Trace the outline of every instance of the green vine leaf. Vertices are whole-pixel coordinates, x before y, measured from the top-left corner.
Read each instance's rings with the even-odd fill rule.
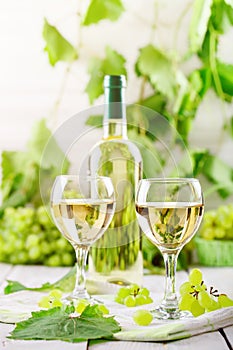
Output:
[[[136,73],[140,76],[141,75],[147,77],[151,83],[154,88],[155,88],[164,95],[168,97],[169,99],[173,100],[175,92],[176,84],[175,71],[174,73],[172,61],[162,52],[153,46],[152,45],[148,45],[141,49],[135,68]]]
[[[76,50],[61,34],[54,26],[50,25],[46,19],[44,21],[43,33],[43,37],[46,43],[45,49],[43,50],[47,51],[50,64],[53,66],[59,61],[61,61],[72,62],[78,58],[78,55]]]
[[[112,47],[107,46],[105,50],[106,55],[104,59],[92,58],[90,62],[88,71],[90,75],[90,79],[84,91],[88,94],[90,103],[92,104],[96,98],[103,94],[104,90],[103,89],[103,82],[104,76],[108,74],[115,75],[121,74],[128,75],[124,66],[126,61],[124,57],[116,51],[111,48]]]
[[[211,8],[213,1],[214,0],[195,0],[193,10],[189,31],[190,51],[194,53],[198,51],[201,47],[205,37],[208,28],[208,24],[211,14]]]
[[[209,156],[206,160],[205,165],[203,169],[203,172],[210,181],[222,188],[218,191],[222,198],[226,198],[227,197],[231,194],[233,193],[233,181],[232,183],[233,175],[233,171],[231,167],[216,156],[210,155]]]
[[[211,22],[215,31],[216,31],[220,34],[224,34],[231,26],[233,23],[233,7],[225,1],[221,0],[222,1],[215,1],[213,4],[211,11],[212,12],[211,17]]]
[[[89,306],[89,304],[80,316],[73,315],[74,311],[74,306],[68,306],[64,309],[58,307],[46,310],[41,310],[37,312],[32,312],[32,317],[24,321],[17,323],[16,327],[10,334],[9,338],[14,339],[18,339],[29,340],[33,339],[38,340],[40,339],[45,340],[60,340],[74,343],[90,339],[111,338],[114,333],[120,331],[120,327],[113,317],[104,317],[100,311],[98,311],[98,305]]]
[[[217,69],[219,77],[219,78],[221,82],[222,91],[228,96],[225,96],[227,101],[229,101],[229,98],[233,96],[233,65],[224,63],[218,60],[217,61]]]
[[[224,130],[225,130],[227,131],[231,138],[233,138],[233,116],[230,116],[232,117],[228,120],[226,122],[224,126]]]
[[[124,11],[124,7],[121,1],[122,0],[91,0],[91,1],[84,18],[83,25],[87,26],[93,24],[97,23],[103,19],[107,19],[112,21],[116,21],[121,15]]]
[[[231,6],[233,9],[233,0],[224,0],[226,4]]]

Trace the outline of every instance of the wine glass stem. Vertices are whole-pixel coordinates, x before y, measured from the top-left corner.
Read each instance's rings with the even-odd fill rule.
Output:
[[[163,255],[165,266],[166,275],[165,280],[165,291],[164,298],[162,303],[163,309],[164,307],[167,311],[174,312],[178,310],[178,304],[176,292],[176,266],[177,262],[178,252],[176,253],[163,253]]]
[[[86,290],[86,277],[85,270],[88,252],[90,247],[86,246],[76,246],[75,249],[77,263],[76,266],[77,267],[76,278],[75,288],[73,292],[73,297],[80,298],[89,298],[89,296]]]

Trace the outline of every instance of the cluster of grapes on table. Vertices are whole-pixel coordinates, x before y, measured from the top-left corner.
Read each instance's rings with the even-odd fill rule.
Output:
[[[226,204],[218,207],[217,209],[208,211],[204,214],[203,222],[199,232],[199,236],[207,240],[215,240],[213,239],[222,240],[233,240],[233,204]]]
[[[202,272],[198,269],[195,268],[190,272],[188,281],[183,283],[180,287],[179,293],[180,291],[179,308],[180,310],[189,311],[196,317],[201,315],[206,312],[210,312],[224,307],[233,306],[233,300],[229,298],[226,294],[219,294],[217,290],[212,286],[208,288],[204,282]]]
[[[75,255],[71,245],[59,232],[50,218],[46,209],[46,207],[42,206],[36,209],[31,207],[19,207],[17,208],[9,207],[5,209],[4,214],[0,222],[0,261],[15,264],[43,264],[49,266],[70,266],[74,265],[75,259]]]

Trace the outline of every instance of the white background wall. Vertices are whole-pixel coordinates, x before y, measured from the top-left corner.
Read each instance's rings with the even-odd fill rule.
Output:
[[[112,47],[122,53],[128,60],[127,66],[129,70],[129,84],[127,92],[127,102],[133,102],[139,93],[138,81],[135,76],[133,67],[139,48],[147,44],[151,37],[151,25],[156,15],[156,24],[157,28],[153,35],[153,43],[167,50],[177,49],[183,54],[187,47],[187,34],[191,11],[188,10],[178,34],[178,39],[174,48],[174,38],[175,26],[180,15],[188,5],[194,2],[190,0],[157,0],[157,16],[154,9],[155,0],[124,0],[127,11],[116,24],[105,20],[100,24],[84,28],[81,33],[83,45],[80,52],[80,60],[71,66],[71,72],[66,78],[62,100],[54,119],[54,108],[64,82],[66,64],[58,63],[54,68],[49,65],[47,56],[43,49],[45,44],[42,38],[42,30],[44,17],[59,28],[65,37],[75,45],[80,39],[76,15],[77,11],[83,11],[89,2],[78,0],[0,0],[0,124],[0,149],[23,149],[29,137],[32,125],[35,120],[46,117],[53,121],[53,127],[57,127],[65,120],[89,106],[89,101],[84,89],[88,81],[87,68],[87,62],[90,56],[102,56],[105,45],[109,43]],[[230,138],[225,137],[224,142],[220,147],[218,143],[219,131],[222,121],[222,112],[220,103],[213,98],[213,93],[210,93],[200,109],[191,136],[191,141],[195,146],[210,147],[233,166],[233,144]],[[233,63],[233,31],[230,31],[220,44],[220,55],[227,61]],[[233,115],[233,108],[231,104],[227,109],[228,116]],[[185,71],[190,70],[190,64],[184,67]],[[95,104],[104,103],[102,97]],[[193,66],[198,63],[192,62]]]

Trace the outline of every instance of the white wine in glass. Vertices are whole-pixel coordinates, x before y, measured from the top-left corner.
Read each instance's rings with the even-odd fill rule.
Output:
[[[157,318],[166,319],[177,319],[188,315],[187,313],[179,311],[177,298],[175,290],[175,284],[176,264],[178,255],[183,247],[195,234],[201,222],[204,208],[203,199],[200,183],[197,179],[189,178],[155,178],[141,180],[138,187],[136,199],[136,208],[138,221],[143,231],[150,241],[159,248],[164,258],[166,274],[165,291],[164,298],[161,305],[154,313]]]
[[[56,178],[51,193],[51,210],[53,219],[56,225],[65,238],[71,243],[75,250],[77,261],[77,272],[75,288],[71,295],[66,299],[71,301],[75,299],[89,299],[90,297],[86,289],[85,269],[88,251],[90,247],[96,240],[100,238],[108,227],[114,214],[115,204],[114,190],[111,178],[98,176],[94,177],[88,176],[84,177],[72,175],[61,175]]]

